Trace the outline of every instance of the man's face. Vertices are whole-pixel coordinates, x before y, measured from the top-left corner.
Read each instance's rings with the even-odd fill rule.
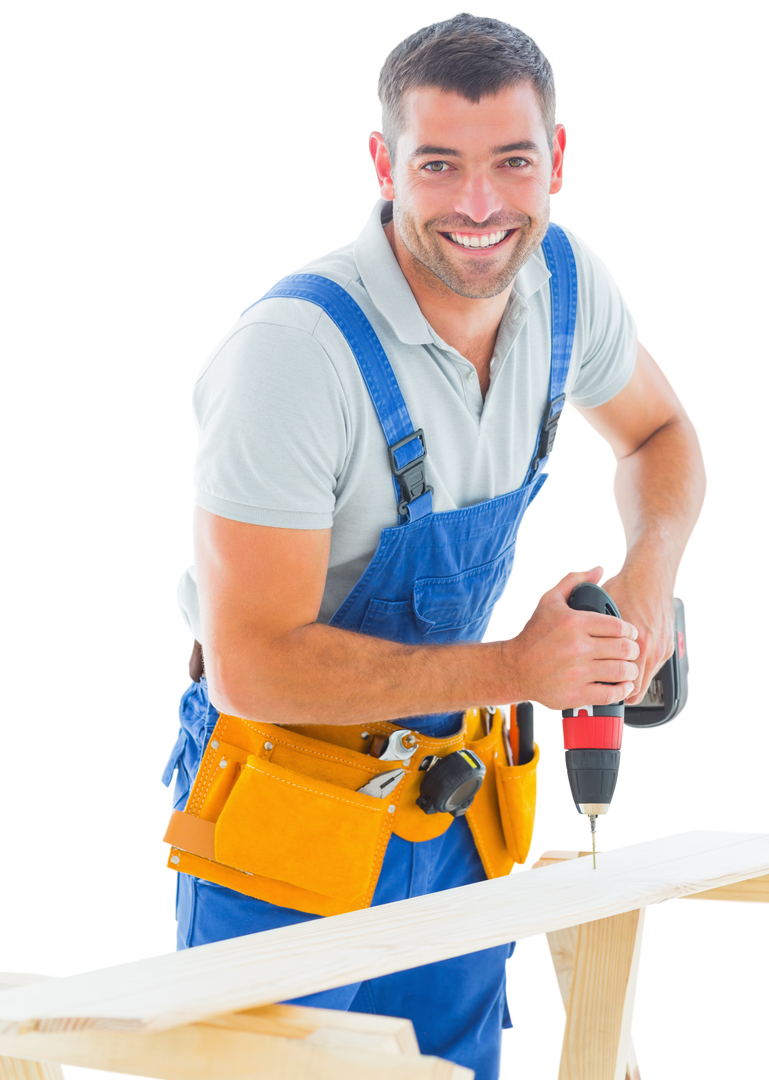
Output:
[[[457,94],[427,87],[410,91],[404,102],[404,119],[392,168],[383,142],[375,153],[375,137],[371,143],[384,196],[393,199],[394,222],[401,241],[426,278],[434,276],[455,293],[470,298],[494,297],[509,286],[518,271],[540,244],[549,223],[549,195],[560,188],[564,132],[559,127],[552,148],[548,142],[537,95],[530,83],[523,83],[473,103]]]

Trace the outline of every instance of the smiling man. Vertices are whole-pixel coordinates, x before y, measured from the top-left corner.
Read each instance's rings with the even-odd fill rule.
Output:
[[[370,138],[381,197],[359,239],[286,279],[244,314],[206,364],[194,391],[201,442],[196,467],[195,563],[180,583],[180,603],[196,640],[180,735],[165,776],[178,769],[171,863],[180,873],[177,913],[181,948],[483,880],[525,860],[531,835],[536,757],[524,761],[514,721],[508,734],[501,711],[477,706],[533,700],[555,709],[639,699],[671,648],[676,568],[701,505],[705,481],[696,436],[669,384],[642,345],[619,292],[601,262],[574,235],[550,224],[550,196],[561,189],[566,133],[555,122],[554,84],[549,64],[530,37],[500,21],[462,15],[414,33],[390,54],[379,77],[384,129]],[[628,621],[570,610],[566,602],[576,583],[600,580],[601,568],[570,574],[544,596],[520,636],[483,643],[489,616],[509,577],[520,520],[540,488],[563,402],[571,402],[608,441],[617,456],[616,497],[628,540],[622,571],[606,585]],[[498,1076],[501,1030],[507,1023],[505,967],[512,945],[311,996],[311,1004],[411,1017],[422,1049],[470,1067],[480,1080]]]
[[[550,134],[545,128],[541,99],[529,81],[502,88],[475,101],[458,93],[431,86],[400,95],[398,112],[385,126],[398,125],[398,133],[372,134],[370,143],[383,197],[393,201],[393,220],[384,228],[399,263],[430,325],[475,365],[484,397],[490,383],[489,367],[502,317],[509,300],[515,276],[541,244],[549,222],[549,195],[560,188],[565,134],[561,125]],[[510,136],[502,145],[494,142],[503,135]]]

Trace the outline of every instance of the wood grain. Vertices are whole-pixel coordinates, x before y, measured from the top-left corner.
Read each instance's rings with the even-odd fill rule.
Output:
[[[37,1059],[50,1059],[73,1065],[170,1080],[311,1080],[472,1080],[472,1071],[437,1058],[395,1052],[385,1030],[377,1032],[377,1021],[390,1018],[363,1017],[372,1037],[332,1021],[308,1037],[290,1037],[228,1027],[218,1023],[200,1023],[164,1031],[99,1031],[91,1029],[49,1033],[33,1031],[23,1035],[0,1036],[0,1052]],[[39,1074],[19,1074],[19,1080],[49,1080]]]
[[[100,971],[0,992],[0,1031],[10,1035],[34,1028],[40,1033],[75,1029],[157,1031],[382,975],[542,933],[627,912],[669,899],[769,873],[769,835],[694,832],[602,853],[595,872],[587,859],[578,859],[453,890],[218,943]]]
[[[64,1080],[63,1072],[59,1063],[48,1061],[33,1061],[14,1058],[0,1057],[0,1080]]]

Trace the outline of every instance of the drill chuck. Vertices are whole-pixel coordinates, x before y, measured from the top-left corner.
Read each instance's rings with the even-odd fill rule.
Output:
[[[591,815],[607,813],[613,796],[617,780],[620,760],[620,749],[593,749],[567,749],[565,754],[568,778],[575,805],[580,813]]]

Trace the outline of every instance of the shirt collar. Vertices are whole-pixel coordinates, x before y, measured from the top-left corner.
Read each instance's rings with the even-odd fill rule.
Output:
[[[372,301],[390,324],[400,340],[406,344],[434,344],[437,339],[421,311],[396,259],[382,225],[392,218],[392,203],[380,199],[375,206],[366,225],[354,245],[354,257],[362,282]],[[517,297],[526,300],[539,290],[551,276],[540,247],[517,274],[513,291],[503,319],[503,324]]]

